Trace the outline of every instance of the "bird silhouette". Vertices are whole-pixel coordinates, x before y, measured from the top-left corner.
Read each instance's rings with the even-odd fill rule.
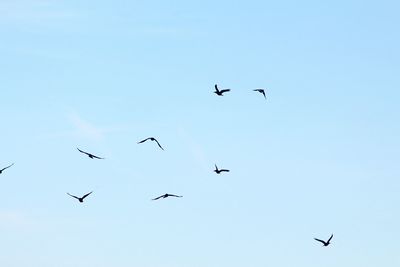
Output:
[[[231,90],[229,89],[225,89],[219,90],[217,84],[215,84],[215,90],[217,90],[213,92],[219,96],[223,96],[223,93],[228,92]]]
[[[222,172],[228,172],[231,170],[225,169],[218,169],[217,165],[215,163],[215,168],[214,172],[217,172],[215,173],[220,174]]]
[[[175,194],[170,194],[166,193],[166,194],[160,196],[153,199],[151,200],[157,200],[161,198],[173,197],[177,197],[180,198],[184,196],[173,195]]]
[[[162,150],[164,150],[162,146],[160,144],[157,139],[153,137],[148,137],[150,138],[147,138],[143,140],[138,142],[138,144],[146,142],[148,140],[155,141]]]
[[[329,245],[331,240],[333,236],[333,233],[330,238],[329,237],[328,241],[325,241],[320,239],[314,238],[315,240],[320,242],[324,245],[322,246],[328,246]]]
[[[252,91],[256,91],[262,94],[263,94],[263,95],[266,100],[266,96],[265,91],[264,89],[255,89]]]
[[[72,197],[77,199],[78,201],[82,203],[85,198],[90,195],[93,191],[90,192],[86,194],[81,197],[79,197],[72,195],[68,193],[67,194]]]
[[[0,174],[5,170],[9,168],[15,164],[13,162],[12,164],[8,166],[3,168],[3,169],[0,170]]]
[[[78,148],[77,148],[79,152],[80,152],[87,155],[89,158],[94,159],[94,158],[99,159],[105,159],[100,157],[99,157],[87,152],[83,151]]]

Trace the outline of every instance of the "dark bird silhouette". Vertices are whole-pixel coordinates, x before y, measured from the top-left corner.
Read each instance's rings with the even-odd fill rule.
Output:
[[[330,238],[329,237],[328,241],[325,241],[320,239],[314,238],[315,240],[320,242],[324,245],[322,246],[328,246],[329,245],[331,240],[333,236],[333,233]]]
[[[263,94],[263,95],[266,100],[266,96],[265,91],[264,89],[255,89],[252,91],[256,91],[262,94]]]
[[[87,152],[83,151],[78,148],[77,148],[79,152],[80,152],[87,155],[89,158],[94,159],[94,158],[99,159],[105,159],[100,157],[99,157]]]
[[[81,197],[79,197],[72,195],[68,193],[67,194],[72,197],[77,199],[78,201],[82,203],[85,198],[90,195],[93,191],[90,192]]]
[[[3,169],[0,170],[0,174],[5,170],[9,168],[15,164],[13,162],[12,164],[8,166],[3,168]]]
[[[146,142],[148,140],[155,141],[162,150],[164,150],[162,146],[160,144],[157,139],[153,137],[148,137],[150,138],[147,138],[143,140],[138,142],[138,144]]]
[[[161,198],[173,197],[177,197],[180,198],[184,196],[173,195],[175,194],[170,194],[166,193],[166,194],[160,196],[153,199],[151,200],[157,200]]]
[[[217,165],[215,163],[215,168],[214,172],[217,172],[215,173],[220,174],[222,172],[228,172],[231,170],[225,169],[218,169]]]
[[[219,90],[217,86],[217,84],[215,84],[215,90],[217,90],[213,92],[219,96],[223,96],[223,93],[228,92],[231,90],[229,89],[225,89]]]

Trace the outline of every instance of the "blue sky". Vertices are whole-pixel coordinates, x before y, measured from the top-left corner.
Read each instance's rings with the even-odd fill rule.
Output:
[[[0,110],[2,116],[0,165],[16,163],[1,174],[0,226],[2,238],[0,246],[0,265],[11,267],[97,266],[190,267],[254,266],[301,267],[325,266],[359,267],[396,266],[400,264],[397,241],[400,237],[398,208],[400,184],[399,179],[399,64],[398,3],[394,1],[293,1],[94,1],[2,0],[0,4],[0,45],[1,99]],[[147,136],[156,136],[166,151],[159,150],[154,143],[135,144]],[[66,192],[81,195],[93,190],[93,194],[82,204],[67,196]],[[152,202],[152,198],[168,192],[185,196],[180,199],[168,199]],[[77,147],[106,158],[102,161],[91,160],[78,152]],[[328,238],[332,232],[335,236],[330,247],[324,248],[312,238]],[[233,90],[222,97],[213,94],[215,83]],[[231,173],[218,175],[212,172],[215,162],[219,167],[231,169]],[[267,88],[267,100],[251,89]]]

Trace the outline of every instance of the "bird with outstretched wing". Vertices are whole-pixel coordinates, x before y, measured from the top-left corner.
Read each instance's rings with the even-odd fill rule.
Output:
[[[214,172],[217,172],[215,173],[220,174],[222,172],[230,172],[230,170],[226,169],[218,169],[217,165],[215,163],[215,168]]]
[[[156,138],[152,137],[149,137],[143,140],[138,142],[138,144],[140,144],[146,142],[148,140],[155,141],[159,147],[163,150],[164,150],[162,146],[160,144]]]
[[[77,148],[79,152],[80,152],[87,155],[88,157],[94,159],[94,158],[99,159],[105,159],[100,157],[99,157],[87,152],[83,151],[78,148]]]
[[[163,198],[171,197],[175,197],[180,198],[184,196],[173,195],[175,194],[170,194],[166,193],[166,194],[160,196],[153,199],[151,200],[157,200]]]
[[[223,96],[223,93],[228,92],[231,90],[229,89],[225,89],[219,90],[217,84],[215,84],[215,89],[214,93],[218,95],[219,96]]]
[[[72,195],[68,193],[67,194],[72,197],[77,199],[78,201],[82,203],[84,199],[92,193],[94,192],[92,191],[86,194],[81,197],[79,197]]]
[[[329,245],[332,238],[333,238],[333,233],[327,241],[325,241],[320,239],[314,238],[314,240],[315,240],[322,243],[324,247],[325,246],[328,246]]]

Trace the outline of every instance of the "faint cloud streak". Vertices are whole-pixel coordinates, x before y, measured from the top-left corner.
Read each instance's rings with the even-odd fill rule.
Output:
[[[15,211],[3,211],[1,212],[0,213],[0,227],[3,228],[29,228],[33,225],[33,221],[26,216],[26,215],[21,212]]]
[[[68,118],[75,128],[74,134],[83,137],[98,140],[104,139],[104,135],[105,131],[97,127],[91,123],[84,119],[76,113],[68,114]]]
[[[192,156],[197,164],[204,170],[208,170],[209,168],[209,162],[207,159],[206,153],[200,144],[194,140],[194,139],[188,132],[185,128],[181,127],[178,128],[178,133],[182,140],[186,143],[189,148],[192,155]]]
[[[0,21],[38,22],[42,22],[48,20],[63,19],[70,18],[75,16],[73,13],[63,10],[58,6],[56,1],[46,0],[4,0],[0,2]]]

